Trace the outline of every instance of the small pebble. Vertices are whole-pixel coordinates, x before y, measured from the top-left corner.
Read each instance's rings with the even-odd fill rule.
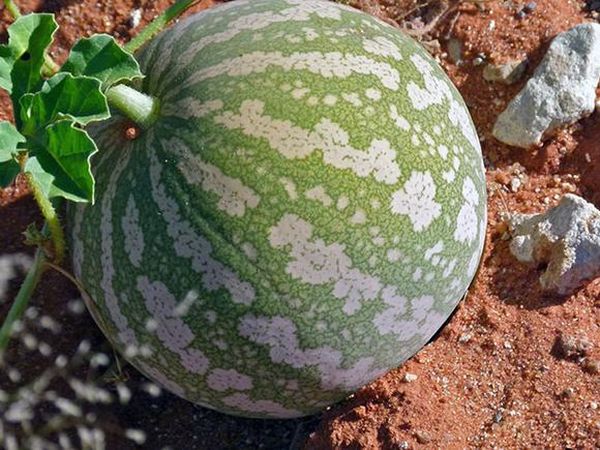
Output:
[[[410,373],[406,372],[403,378],[404,383],[405,382],[408,383],[416,381],[418,378],[419,377],[415,374]]]
[[[554,348],[557,354],[563,358],[571,358],[586,355],[592,347],[592,344],[587,337],[583,336],[576,337],[563,334],[560,334],[557,338],[555,342]]]
[[[142,10],[140,9],[134,9],[131,13],[130,18],[130,22],[131,28],[134,28],[138,27],[141,21],[142,17]]]
[[[560,396],[568,399],[573,397],[575,393],[575,390],[571,387],[564,389],[560,394]]]
[[[478,66],[482,65],[485,61],[484,59],[478,56],[473,59],[473,64],[474,66]]]
[[[584,371],[591,374],[596,374],[600,373],[600,360],[596,359],[589,359],[584,362],[583,367]]]
[[[431,442],[432,441],[432,437],[431,436],[428,432],[424,431],[417,430],[414,434],[416,439],[418,443],[423,444],[427,444]]]

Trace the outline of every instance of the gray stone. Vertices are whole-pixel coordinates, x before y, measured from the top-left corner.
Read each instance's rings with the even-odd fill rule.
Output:
[[[527,67],[527,60],[508,61],[507,63],[495,65],[491,64],[486,65],[483,71],[483,78],[488,81],[497,82],[508,85],[515,83],[524,75]]]
[[[557,206],[541,214],[515,214],[508,219],[511,235],[510,250],[519,261],[538,265],[546,264],[547,268],[540,278],[540,283],[545,290],[554,291],[562,295],[568,295],[583,285],[586,281],[600,276],[600,211],[580,197],[572,194],[566,194]]]
[[[499,116],[493,130],[493,135],[499,140],[510,145],[526,148],[539,144],[543,138],[559,127],[572,123],[593,112],[595,105],[595,92],[600,76],[600,24],[586,23],[578,25],[559,35],[553,40],[546,54],[536,70],[533,76]]]

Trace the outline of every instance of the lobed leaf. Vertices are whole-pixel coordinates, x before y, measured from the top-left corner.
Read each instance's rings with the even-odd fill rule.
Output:
[[[32,175],[42,194],[48,198],[60,197],[77,202],[93,202],[95,182],[91,172],[90,163],[91,156],[97,152],[97,147],[86,131],[80,128],[76,128],[75,123],[70,120],[61,120],[48,126],[33,140],[30,155],[25,165],[24,170]]]
[[[41,91],[35,94],[26,94],[20,99],[21,113],[25,134],[32,135],[40,128],[60,119],[69,118],[81,125],[85,125],[93,121],[103,120],[111,117],[106,97],[100,90],[101,83],[98,79],[82,76],[75,77],[68,73],[58,73],[43,84]]]
[[[131,53],[127,52],[117,43],[113,37],[105,34],[101,34],[79,40],[72,49],[67,61],[60,71],[68,72],[76,76],[82,75],[97,78],[102,82],[102,90],[105,91],[110,87],[118,82],[129,81],[143,76],[138,63]]]
[[[58,26],[53,14],[29,14],[19,18],[8,28],[9,40],[8,44],[0,47],[0,86],[10,93],[15,107],[15,116],[17,120],[17,125],[20,125],[19,100],[25,93],[38,91],[43,82],[41,71],[45,61],[46,52],[52,41]]]
[[[20,167],[16,159],[19,150],[18,145],[26,141],[26,138],[20,134],[17,130],[11,123],[4,121],[0,122],[0,187],[6,187],[11,183],[20,171]]]

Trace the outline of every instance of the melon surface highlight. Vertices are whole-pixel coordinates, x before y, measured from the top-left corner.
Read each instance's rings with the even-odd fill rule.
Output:
[[[339,400],[415,354],[449,317],[475,275],[483,247],[486,222],[486,194],[482,157],[476,132],[460,95],[436,63],[418,44],[397,30],[361,12],[329,2],[312,0],[240,0],[194,15],[161,34],[138,55],[146,77],[137,87],[161,100],[161,118],[135,141],[124,140],[122,119],[117,117],[93,129],[101,151],[95,160],[96,204],[72,208],[69,223],[74,271],[90,293],[89,309],[108,338],[140,371],[179,396],[217,410],[241,416],[282,418],[309,415]]]

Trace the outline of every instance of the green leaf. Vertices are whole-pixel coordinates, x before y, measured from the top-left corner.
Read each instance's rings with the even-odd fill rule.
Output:
[[[5,162],[0,162],[0,188],[4,188],[10,185],[14,180],[20,171],[20,167],[18,163],[14,160],[10,160]]]
[[[101,34],[79,40],[72,49],[67,61],[60,70],[75,75],[84,75],[99,79],[102,83],[103,92],[116,83],[143,77],[138,63],[134,57],[120,46],[111,35]]]
[[[33,94],[26,94],[20,99],[21,115],[24,125],[23,129],[26,135],[34,135],[36,130],[60,119],[69,118],[81,125],[85,125],[93,121],[103,120],[111,117],[106,97],[100,90],[100,81],[94,78],[82,76],[74,77],[68,73],[58,73],[44,83],[40,92]]]
[[[12,58],[12,53],[9,47],[5,45],[0,45],[0,88],[6,90],[10,94],[12,90],[11,72],[14,62]]]
[[[4,121],[0,122],[0,187],[5,187],[11,184],[20,171],[20,167],[16,159],[19,150],[18,145],[26,141],[25,137],[21,135],[11,123]]]
[[[43,82],[41,71],[44,64],[46,52],[58,27],[53,14],[29,14],[19,18],[8,28],[9,40],[8,44],[0,47],[0,86],[10,93],[16,109],[19,109],[19,100],[25,93],[38,91]],[[20,125],[20,111],[16,110],[15,115],[17,119],[17,125]]]
[[[18,144],[26,142],[26,138],[20,134],[14,126],[10,122],[4,121],[0,121],[0,162],[5,162],[14,159],[18,151]]]
[[[61,197],[78,202],[93,202],[94,194],[94,181],[90,166],[90,157],[98,151],[96,145],[87,132],[79,128],[70,120],[62,120],[48,126],[43,131],[36,139],[31,141],[35,143],[23,170],[31,174],[38,185],[42,194],[48,198]]]

